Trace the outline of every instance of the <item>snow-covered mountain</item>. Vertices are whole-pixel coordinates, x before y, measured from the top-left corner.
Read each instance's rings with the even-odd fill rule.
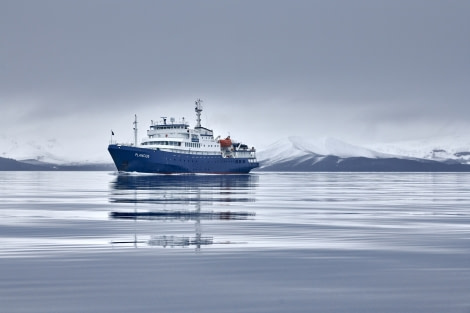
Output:
[[[455,135],[453,136],[443,136],[434,138],[419,140],[405,141],[383,144],[368,145],[368,148],[388,154],[404,157],[424,159],[445,162],[454,162],[464,164],[470,164],[470,139],[463,136]]]
[[[331,137],[327,137],[316,139],[308,139],[296,136],[293,136],[284,138],[273,143],[263,150],[258,153],[258,159],[271,163],[307,156],[323,156],[334,155],[342,158],[353,157],[363,157],[372,158],[389,157],[389,155],[375,151],[371,149],[361,147],[350,144]]]
[[[445,141],[440,144],[433,142],[411,142],[405,145],[393,144],[362,147],[347,143],[334,138],[323,138],[315,140],[299,137],[289,137],[277,141],[258,153],[258,157],[262,170],[297,170],[302,171],[306,170],[323,171],[465,171],[470,170],[470,149],[465,149],[465,143],[460,146]],[[447,146],[442,145],[446,142]]]
[[[258,152],[257,156],[261,166],[259,170],[294,171],[470,171],[470,139],[462,136],[452,136],[423,140],[358,146],[330,137],[315,139],[295,136],[291,136],[274,142],[265,149]],[[3,163],[5,168],[14,168],[15,165],[6,159],[23,160],[20,169],[35,166],[55,168],[71,165],[102,164],[111,162],[105,148],[85,150],[93,152],[97,155],[86,154],[87,160],[81,154],[63,146],[54,140],[47,140],[40,143],[36,141],[19,142],[13,139],[0,135],[0,158],[6,158]],[[76,150],[84,150],[77,144]]]
[[[17,171],[27,170],[34,171],[39,170],[43,171],[56,170],[114,170],[115,168],[110,157],[107,154],[106,147],[100,150],[76,145],[66,147],[55,139],[45,139],[35,140],[31,138],[17,138],[0,135],[0,170]],[[86,159],[79,150],[90,151],[86,153]],[[108,156],[104,159],[101,155]]]
[[[88,145],[78,144],[68,144],[67,146],[53,138],[47,139],[17,138],[0,135],[0,157],[18,160],[29,160],[30,164],[34,160],[41,162],[59,164],[84,163],[101,163],[112,162],[106,150],[106,143],[103,144],[104,148],[98,149]],[[83,151],[87,151],[85,157]]]

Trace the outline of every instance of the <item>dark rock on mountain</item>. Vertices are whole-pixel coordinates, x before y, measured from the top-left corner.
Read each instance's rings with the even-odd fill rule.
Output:
[[[261,167],[258,171],[314,171],[337,172],[470,172],[470,165],[455,163],[450,164],[442,162],[419,159],[383,158],[374,158],[358,157],[342,158],[335,156],[327,156],[323,157],[315,156],[308,158],[303,157],[291,159],[271,164],[264,164],[261,161]]]
[[[0,171],[115,171],[116,169],[114,165],[110,163],[88,163],[66,164],[56,164],[43,162],[35,160],[30,160],[18,161],[13,159],[5,158],[0,157]]]

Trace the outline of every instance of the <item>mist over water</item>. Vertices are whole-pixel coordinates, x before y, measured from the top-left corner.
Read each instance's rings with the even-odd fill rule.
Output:
[[[102,172],[2,172],[0,176],[0,306],[8,312],[144,311],[199,312],[313,312],[362,312],[366,311],[395,312],[470,312],[470,260],[470,173],[255,173],[248,175],[119,175]]]

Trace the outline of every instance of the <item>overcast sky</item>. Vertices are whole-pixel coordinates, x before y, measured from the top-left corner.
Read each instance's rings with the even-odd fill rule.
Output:
[[[194,99],[204,99],[203,124],[223,136],[228,134],[260,149],[283,137],[294,135],[316,138],[330,136],[355,144],[397,141],[469,132],[470,100],[470,1],[395,0],[293,1],[122,1],[116,0],[44,1],[0,0],[0,128],[1,156],[15,157],[13,150],[36,145],[42,149],[59,147],[80,159],[109,158],[106,150],[112,128],[118,140],[131,141],[133,115],[138,114],[141,138],[150,121],[165,116],[184,117],[195,126]]]

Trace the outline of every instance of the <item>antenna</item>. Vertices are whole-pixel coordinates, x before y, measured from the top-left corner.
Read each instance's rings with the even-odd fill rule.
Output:
[[[137,116],[135,113],[135,120],[133,124],[134,124],[134,138],[135,142],[134,145],[137,146],[138,131],[137,124],[138,124],[137,121]]]
[[[197,99],[195,102],[195,110],[197,119],[195,120],[197,121],[196,128],[201,127],[201,120],[200,116],[203,109],[202,108],[202,101],[201,99]]]

